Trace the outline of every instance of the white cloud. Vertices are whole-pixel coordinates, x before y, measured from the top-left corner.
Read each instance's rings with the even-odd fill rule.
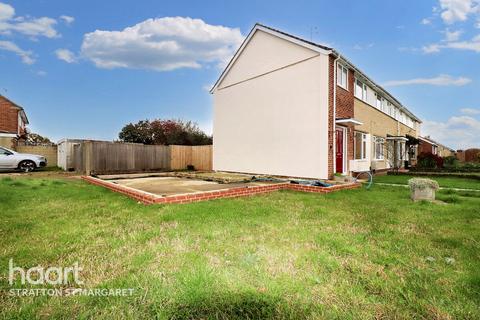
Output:
[[[449,75],[438,75],[440,76],[429,78],[417,78],[405,80],[395,80],[389,81],[384,84],[386,86],[394,86],[415,85],[422,85],[445,86],[462,86],[467,84],[471,82],[472,80],[468,78],[462,77],[455,78]]]
[[[439,44],[430,44],[430,45],[422,47],[422,51],[427,54],[440,52],[440,51],[443,46]]]
[[[7,4],[0,3],[0,34],[10,34],[13,32],[17,32],[28,36],[35,37],[44,36],[42,37],[53,38],[60,36],[54,27],[57,23],[57,20],[47,17],[34,18],[27,16],[15,16],[15,11],[13,7]]]
[[[149,19],[119,31],[106,31],[98,30],[84,35],[81,51],[82,57],[91,60],[97,67],[110,69],[115,68],[123,68],[146,69],[161,71],[173,70],[180,68],[200,68],[203,64],[213,63],[225,65],[244,38],[238,28],[232,28],[207,24],[203,20],[184,17],[163,17],[165,18]]]
[[[445,35],[445,41],[450,42],[458,41],[460,37],[463,32],[462,30],[452,31],[451,31],[448,29],[447,29],[444,31]]]
[[[431,24],[431,20],[429,18],[425,18],[421,20],[421,24],[423,25],[427,25]]]
[[[362,50],[372,48],[374,45],[374,43],[370,43],[366,45],[364,45],[356,44],[353,48],[356,50]]]
[[[62,60],[68,63],[73,63],[77,61],[77,59],[74,53],[71,51],[67,49],[57,49],[55,52],[56,55],[58,59]]]
[[[46,76],[47,74],[48,73],[42,70],[40,70],[35,73],[39,76]]]
[[[14,17],[15,13],[15,11],[13,7],[9,5],[4,3],[0,3],[0,22],[3,21],[8,20]]]
[[[478,12],[478,4],[477,0],[440,0],[440,7],[442,11],[441,13],[441,17],[446,24],[452,24],[459,21],[466,21],[470,14]]]
[[[0,40],[0,50],[2,50],[12,52],[16,54],[16,55],[20,57],[23,63],[31,65],[35,62],[35,60],[31,51],[27,51],[20,48],[14,43],[10,41],[4,41]]]
[[[480,115],[480,108],[464,108],[460,109],[461,113],[468,115]]]
[[[446,122],[424,121],[422,125],[422,135],[430,135],[435,140],[445,145],[458,149],[464,149],[476,147],[480,147],[480,128],[480,121],[470,116],[454,116],[449,118]]]
[[[439,44],[433,44],[426,46],[422,47],[423,52],[428,54],[433,53],[439,52],[440,50],[445,48],[449,49],[464,50],[473,51],[479,53],[480,51],[480,35],[478,35],[470,40],[459,41],[455,41]]]
[[[62,20],[66,23],[64,24],[71,25],[75,20],[75,18],[71,16],[63,15],[61,15],[60,18]]]

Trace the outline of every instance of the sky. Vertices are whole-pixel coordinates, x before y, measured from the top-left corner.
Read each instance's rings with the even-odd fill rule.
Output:
[[[127,123],[156,118],[178,118],[195,121],[209,134],[212,129],[212,98],[208,91],[251,28],[258,22],[313,41],[334,47],[374,80],[383,86],[423,121],[421,133],[455,149],[480,146],[480,0],[330,1],[208,1],[108,0],[98,1],[30,0],[14,1],[0,0],[0,93],[24,107],[30,122],[30,129],[55,141],[62,138],[116,139],[121,128]]]

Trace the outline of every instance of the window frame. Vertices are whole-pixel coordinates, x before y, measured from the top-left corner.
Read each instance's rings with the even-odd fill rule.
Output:
[[[348,81],[349,71],[347,67],[340,63],[337,63],[337,71],[336,69],[337,77],[337,85],[344,89],[348,91]],[[345,80],[345,84],[343,84],[343,80]],[[340,70],[340,75],[339,73]],[[345,79],[344,77],[345,74]]]
[[[376,108],[381,111],[383,111],[382,108],[383,110],[382,105],[382,98],[377,92],[376,95]]]
[[[374,154],[374,160],[385,160],[384,148],[385,146],[385,138],[375,136],[373,140]],[[381,155],[381,157],[378,157],[377,150],[378,145],[380,145]]]
[[[367,156],[366,152],[367,146],[367,134],[363,132],[357,131],[355,131],[354,144],[354,160],[363,161],[363,160],[367,160]],[[361,136],[361,140],[360,144],[361,148],[360,153],[361,158],[356,158],[357,154],[357,143],[356,138],[357,140],[357,134],[360,134]]]
[[[367,86],[364,82],[357,78],[355,78],[354,92],[354,96],[361,100],[365,102],[367,102]],[[361,98],[358,94],[357,85],[360,87],[361,87]],[[358,85],[359,84],[361,85]]]

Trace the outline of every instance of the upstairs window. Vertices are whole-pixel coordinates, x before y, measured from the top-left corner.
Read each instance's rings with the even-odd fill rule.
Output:
[[[393,117],[393,105],[389,102],[387,103],[388,107],[388,114]]]
[[[340,64],[338,64],[337,67],[337,85],[347,90],[348,90],[348,69],[344,66]]]
[[[359,80],[357,78],[355,81],[355,93],[354,93],[356,97],[364,101],[368,100],[367,99],[367,86]]]
[[[355,132],[355,139],[354,148],[355,160],[362,160],[366,159],[366,134],[361,132]]]
[[[382,110],[382,100],[381,96],[377,94],[376,97],[376,108],[380,110]]]

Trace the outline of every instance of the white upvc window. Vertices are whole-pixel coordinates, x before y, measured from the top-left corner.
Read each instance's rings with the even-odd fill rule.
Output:
[[[348,68],[347,68],[341,64],[338,64],[337,67],[337,85],[347,90],[348,90]]]
[[[380,137],[374,137],[374,155],[375,160],[384,160],[384,147],[385,139]]]
[[[376,94],[376,108],[380,110],[382,110],[382,99],[380,95]]]
[[[364,101],[368,100],[367,99],[367,87],[364,83],[357,79],[355,79],[355,91],[354,93],[356,97]]]
[[[354,154],[354,159],[357,160],[362,160],[366,159],[366,150],[367,138],[365,133],[359,132],[355,132]]]
[[[414,128],[413,121],[414,120],[410,117],[408,117],[407,120],[407,126],[411,127],[409,128]]]

